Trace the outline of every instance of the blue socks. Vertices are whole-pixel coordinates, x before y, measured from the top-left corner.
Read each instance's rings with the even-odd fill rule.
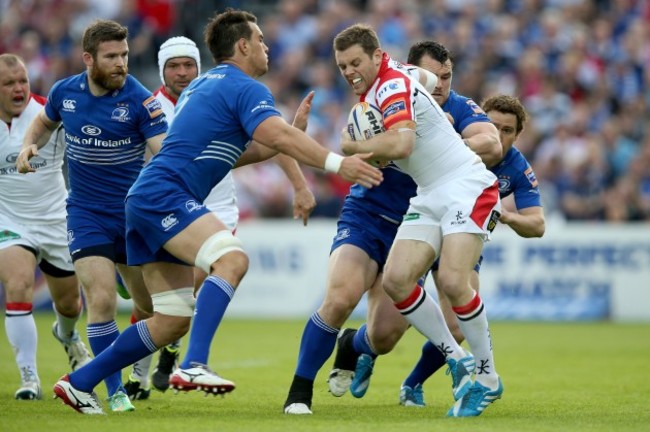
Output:
[[[313,381],[321,368],[333,352],[339,330],[326,324],[316,311],[308,321],[303,332],[295,375]]]
[[[422,346],[422,354],[418,362],[412,372],[406,379],[403,384],[412,388],[413,388],[418,384],[422,384],[435,372],[446,364],[446,360],[444,354],[434,346],[432,342],[428,341]]]
[[[125,330],[111,345],[107,347],[93,359],[91,363],[70,374],[70,383],[79,390],[87,392],[92,392],[95,386],[105,379],[108,388],[109,381],[114,385],[113,378],[118,377],[118,386],[108,393],[111,397],[121,386],[121,370],[157,350],[152,340],[145,321],[140,321]],[[97,326],[105,326],[105,323]],[[95,325],[91,324],[89,328]]]
[[[353,338],[353,347],[355,351],[359,354],[367,354],[376,359],[377,355],[373,350],[370,344],[369,339],[367,333],[367,325],[364,323],[357,331]]]
[[[115,321],[113,320],[103,323],[95,323],[87,325],[87,334],[90,346],[95,357],[102,353],[106,349],[117,339],[120,334],[119,330]],[[108,395],[111,396],[116,392],[122,388],[121,371],[119,372],[105,377],[105,382],[107,389]]]
[[[189,338],[188,350],[180,366],[183,369],[191,368],[191,362],[195,362],[207,365],[210,347],[214,336],[229,304],[234,294],[234,288],[225,280],[215,275],[211,275],[205,279],[197,297],[194,315]]]

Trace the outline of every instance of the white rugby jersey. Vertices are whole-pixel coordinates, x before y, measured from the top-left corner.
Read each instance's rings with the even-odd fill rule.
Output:
[[[476,163],[482,163],[479,157],[463,143],[462,139],[456,132],[443,111],[433,98],[417,80],[418,71],[394,60],[384,53],[377,78],[360,100],[367,102],[379,108],[383,115],[383,122],[386,129],[398,122],[409,120],[417,122],[415,147],[408,158],[393,161],[401,170],[410,175],[420,189],[442,184],[458,176],[458,174]]]
[[[13,118],[9,128],[6,123],[0,121],[0,213],[22,224],[35,224],[39,225],[59,223],[66,218],[66,204],[67,192],[62,172],[62,168],[65,146],[63,139],[56,139],[64,133],[60,130],[53,132],[49,142],[39,150],[39,154],[30,160],[31,166],[36,169],[36,173],[21,174],[16,170],[15,162],[20,151],[25,134],[31,122],[38,114],[45,104],[46,99],[32,94],[26,107],[20,116]]]
[[[235,185],[232,171],[230,171],[210,192],[204,201],[206,207],[217,214],[222,222],[231,229],[235,229],[239,218],[239,210],[237,205]],[[164,85],[155,91],[154,95],[160,102],[168,124],[170,126],[175,116],[174,109],[177,101],[170,95],[166,91]]]

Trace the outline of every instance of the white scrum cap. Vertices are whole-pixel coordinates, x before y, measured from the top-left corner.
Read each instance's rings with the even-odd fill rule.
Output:
[[[170,38],[163,43],[160,48],[158,54],[158,58],[159,70],[162,83],[165,84],[164,77],[164,68],[167,61],[173,58],[182,57],[186,57],[193,58],[196,62],[198,71],[200,74],[201,67],[199,50],[196,45],[195,42],[188,38],[181,36]]]

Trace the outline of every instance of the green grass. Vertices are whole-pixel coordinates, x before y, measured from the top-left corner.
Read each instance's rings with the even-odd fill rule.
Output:
[[[43,313],[36,316],[40,336],[38,362],[44,393],[44,401],[30,402],[12,400],[20,379],[6,337],[0,345],[0,431],[94,432],[111,431],[289,431],[454,431],[650,431],[650,387],[647,382],[650,353],[650,325],[597,323],[580,324],[524,323],[493,323],[492,329],[497,365],[505,386],[504,397],[477,419],[449,419],[444,416],[452,402],[449,377],[439,371],[425,386],[426,409],[402,408],[396,403],[399,386],[418,354],[423,338],[411,330],[392,354],[379,359],[371,386],[365,398],[357,400],[348,395],[336,399],[327,392],[326,377],[332,363],[328,361],[317,377],[314,396],[313,416],[290,417],[282,414],[282,407],[294,370],[299,342],[304,322],[226,320],[214,342],[210,363],[220,374],[237,382],[238,388],[226,397],[205,397],[200,394],[152,393],[150,400],[137,402],[135,413],[82,416],[52,398],[51,386],[67,367],[63,351],[50,334],[51,314]],[[102,398],[106,395],[103,384],[96,389]],[[120,327],[127,324],[127,317],[120,317]]]

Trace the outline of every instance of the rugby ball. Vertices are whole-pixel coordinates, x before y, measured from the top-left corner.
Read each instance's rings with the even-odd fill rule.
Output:
[[[359,141],[366,140],[376,135],[385,131],[381,111],[376,107],[366,102],[359,102],[352,107],[348,117],[348,132],[353,141]]]

